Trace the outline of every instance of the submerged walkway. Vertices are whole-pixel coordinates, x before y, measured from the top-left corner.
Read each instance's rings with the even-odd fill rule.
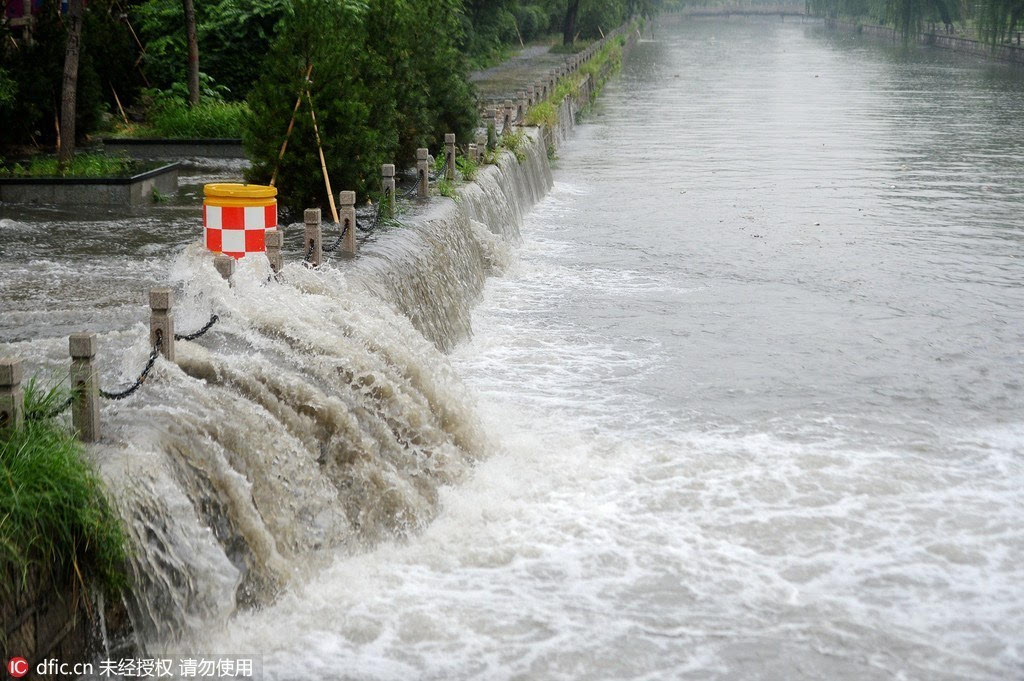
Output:
[[[525,90],[528,85],[536,82],[553,69],[563,65],[570,54],[551,52],[557,42],[545,45],[530,45],[520,50],[513,56],[498,65],[471,73],[469,78],[476,88],[478,101],[482,105],[486,106],[496,104],[508,99],[514,99],[516,92]]]

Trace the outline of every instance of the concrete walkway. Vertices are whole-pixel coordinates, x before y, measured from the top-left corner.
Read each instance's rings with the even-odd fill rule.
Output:
[[[527,86],[539,80],[551,70],[563,64],[570,55],[550,53],[553,44],[527,46],[505,61],[495,66],[471,73],[470,80],[476,88],[478,101],[483,105],[497,104],[507,99],[514,99],[516,92],[525,90]]]

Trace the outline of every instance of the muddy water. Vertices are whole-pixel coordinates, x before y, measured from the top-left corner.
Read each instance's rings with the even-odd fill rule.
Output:
[[[373,329],[369,339],[341,344],[343,365],[358,359],[361,344],[405,367],[391,375],[369,360],[366,369],[396,385],[428,366],[402,428],[428,419],[428,433],[444,460],[428,466],[428,500],[407,502],[418,475],[401,450],[379,445],[396,472],[378,491],[357,477],[356,491],[432,518],[415,531],[367,550],[320,548],[318,569],[300,576],[267,608],[209,621],[179,649],[259,653],[269,679],[1009,679],[1024,676],[1024,421],[1024,219],[1019,167],[1024,157],[1024,75],[1001,66],[939,52],[909,51],[833,34],[797,22],[710,20],[658,26],[654,41],[644,41],[557,160],[552,192],[524,217],[521,246],[491,252],[492,273],[469,317],[474,333],[445,358],[417,340],[410,326],[371,305],[327,297],[310,312],[284,296],[280,318],[256,313],[241,291],[236,314],[308,339],[327,369],[338,351],[314,320],[337,313],[339,330],[351,314]],[[300,512],[273,516],[347,535],[360,532],[331,511],[330,495],[321,482]],[[285,561],[306,555],[283,540],[290,533],[269,526]],[[241,355],[227,365],[241,375],[264,366]],[[318,368],[310,381],[325,393],[332,373]],[[427,416],[444,402],[456,424]],[[237,580],[219,558],[211,561],[225,581]],[[484,452],[469,474],[459,461]],[[264,482],[257,501],[276,498]],[[256,344],[259,333],[231,330]]]

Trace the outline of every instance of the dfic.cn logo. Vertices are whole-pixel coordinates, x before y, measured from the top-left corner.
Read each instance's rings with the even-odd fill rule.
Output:
[[[9,660],[7,667],[7,670],[10,675],[15,678],[22,678],[28,673],[29,669],[28,661],[24,658],[20,657],[14,657]]]

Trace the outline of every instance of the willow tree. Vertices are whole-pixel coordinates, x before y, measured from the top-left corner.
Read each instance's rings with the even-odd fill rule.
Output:
[[[1012,35],[1024,22],[1024,0],[980,0],[975,7],[979,31],[983,39],[993,44],[999,44],[1009,39]]]
[[[962,18],[960,0],[888,0],[886,8],[886,19],[891,22],[900,33],[905,41],[920,32],[925,22],[939,20],[948,27]]]

